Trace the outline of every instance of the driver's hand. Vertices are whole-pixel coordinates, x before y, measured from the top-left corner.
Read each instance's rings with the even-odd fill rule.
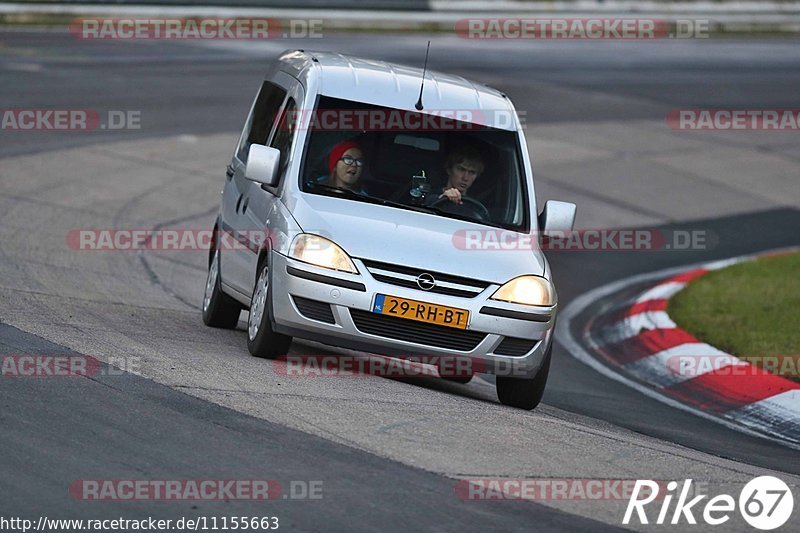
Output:
[[[462,204],[461,193],[457,188],[451,188],[446,190],[441,194],[439,198],[445,198],[445,197],[455,204],[460,205]]]

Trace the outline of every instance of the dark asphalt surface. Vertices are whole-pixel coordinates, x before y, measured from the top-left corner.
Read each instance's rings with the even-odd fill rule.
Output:
[[[610,531],[614,528],[526,501],[469,502],[456,497],[455,481],[317,437],[260,420],[192,397],[130,373],[109,372],[104,364],[97,377],[3,378],[0,388],[0,451],[0,516],[38,517],[45,511],[50,518],[114,519],[119,517],[169,519],[208,517],[278,517],[281,528],[290,531],[377,531],[464,530],[523,530],[532,522],[545,529]],[[164,480],[207,479],[278,480],[283,495],[292,495],[292,483],[322,481],[320,499],[272,499],[265,501],[83,501],[75,498],[66,490],[73,481],[99,479],[155,479]],[[15,354],[68,355],[74,352],[12,327],[0,324],[0,356]]]
[[[261,515],[272,512],[302,530],[341,529],[451,529],[516,528],[528,522],[542,528],[581,529],[600,526],[530,503],[463,504],[453,497],[453,481],[194,399],[145,379],[128,375],[92,380],[3,380],[0,390],[3,459],[0,463],[0,514],[39,514],[43,503],[76,516],[146,511],[166,517],[194,514]],[[75,108],[140,110],[142,130],[71,135],[41,132],[0,135],[0,157],[133,138],[238,131],[269,58],[167,43],[80,42],[60,33],[0,33],[0,92],[3,108]],[[578,46],[547,43],[535,53],[514,55],[514,64],[497,48],[480,55],[463,54],[450,47],[433,48],[430,66],[484,80],[507,93],[537,123],[584,120],[659,118],[677,106],[800,108],[800,54],[762,55],[760,41],[709,42],[705,54],[683,43],[649,43],[631,50],[618,43],[600,43],[589,57]],[[608,421],[665,440],[760,466],[800,473],[796,451],[723,428],[620,387],[570,357],[557,345],[544,403]],[[577,253],[550,254],[562,304],[598,285],[642,272],[799,243],[800,210],[786,209],[687,224],[717,234],[717,246],[703,252],[627,254],[595,253],[589,259]],[[77,503],[67,495],[64,480],[85,477],[88,470],[98,479],[113,473],[132,477],[173,476],[183,478],[235,474],[250,478],[259,472],[277,479],[324,479],[325,499],[310,512],[305,502],[168,504],[102,504]],[[0,326],[0,353],[65,353],[65,349],[7,326]],[[371,57],[414,63],[424,40],[404,37],[396,41],[373,39],[368,48]],[[583,88],[631,100],[626,104],[590,101],[558,88]],[[355,51],[362,47],[358,37],[341,36],[310,44],[315,47]],[[787,40],[778,45],[797,51],[798,41]]]
[[[494,43],[473,54],[461,51],[464,40],[453,37],[433,44],[429,62],[430,68],[460,74],[487,83],[507,93],[531,123],[648,119],[662,120],[668,111],[680,107],[712,107],[797,108],[800,83],[800,54],[796,54],[799,39],[781,39],[758,41],[713,39],[699,47],[696,42],[662,41],[631,43],[609,41],[594,43],[568,42]],[[108,132],[100,131],[68,135],[50,132],[29,132],[9,135],[1,132],[0,156],[129,138],[239,131],[269,61],[284,45],[276,42],[274,51],[246,55],[221,48],[204,48],[163,41],[118,42],[77,40],[68,33],[0,32],[0,62],[4,74],[0,84],[3,107],[26,108],[61,106],[80,109],[141,111],[141,130]],[[363,37],[342,35],[316,39],[285,41],[285,48],[329,49],[391,61],[422,65],[425,47],[425,38],[409,36],[372,37],[365,48]],[[608,97],[589,98],[571,89],[586,89]],[[28,71],[34,62],[42,66],[41,70]]]

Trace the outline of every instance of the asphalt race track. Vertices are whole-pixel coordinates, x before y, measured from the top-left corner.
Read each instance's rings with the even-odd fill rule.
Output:
[[[594,529],[620,527],[626,501],[461,501],[456,480],[469,477],[698,480],[715,492],[736,493],[752,477],[773,472],[797,491],[800,469],[797,450],[717,425],[644,396],[584,366],[557,344],[543,405],[531,413],[499,405],[489,375],[462,386],[433,378],[402,380],[373,377],[287,378],[274,363],[249,357],[243,321],[235,332],[207,329],[199,317],[207,262],[204,252],[88,252],[69,249],[66,232],[81,228],[211,228],[224,173],[244,118],[270,58],[286,48],[329,49],[405,63],[421,64],[426,38],[410,36],[342,35],[304,41],[191,43],[79,41],[64,32],[0,30],[0,91],[2,108],[124,110],[141,115],[141,129],[86,132],[0,132],[0,354],[86,354],[105,362],[136,361],[135,373],[106,371],[92,379],[0,379],[0,515],[61,518],[221,516],[278,516],[287,530],[467,530]],[[561,199],[579,204],[577,228],[638,227],[706,232],[709,245],[702,250],[635,252],[560,252],[549,255],[562,306],[591,289],[614,280],[671,267],[800,244],[800,147],[796,132],[687,132],[668,129],[663,117],[675,108],[800,108],[800,42],[784,38],[639,42],[474,42],[439,36],[432,38],[430,67],[482,81],[506,92],[525,115],[539,201]],[[70,484],[81,479],[275,479],[287,492],[292,482],[322,481],[322,499],[217,502],[79,501],[69,495]],[[293,354],[325,350],[295,342]],[[738,516],[725,526],[745,530],[748,525]],[[800,525],[796,512],[787,528]]]

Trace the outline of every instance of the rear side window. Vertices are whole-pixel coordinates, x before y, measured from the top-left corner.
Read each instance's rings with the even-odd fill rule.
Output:
[[[237,156],[242,162],[246,162],[250,144],[266,144],[277,118],[281,105],[286,97],[286,91],[270,82],[264,82],[246,124],[242,137],[242,142],[237,151]]]
[[[291,148],[291,143],[296,125],[296,105],[294,99],[290,98],[285,107],[274,135],[270,146],[279,150],[281,154],[279,173],[283,172],[285,168]]]

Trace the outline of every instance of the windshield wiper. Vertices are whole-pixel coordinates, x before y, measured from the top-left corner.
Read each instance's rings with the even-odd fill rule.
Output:
[[[420,206],[421,208],[434,213],[440,216],[451,218],[484,225],[501,228],[505,228],[505,226],[499,223],[489,220],[485,220],[456,213],[451,212],[435,206]]]
[[[383,199],[365,194],[359,193],[348,189],[336,187],[321,183],[311,182],[307,182],[307,187],[311,189],[319,189],[321,194],[334,193],[329,195],[370,203],[430,214],[434,214],[445,217],[496,227],[503,227],[502,225],[491,221],[484,221],[471,217],[450,212],[434,206],[406,204]]]
[[[328,185],[320,183],[308,182],[307,186],[312,189],[321,189],[321,191],[335,193],[331,196],[338,196],[361,201],[383,205],[387,205],[387,201],[379,198],[356,192],[352,190]]]
[[[394,207],[423,212],[430,212],[429,208],[422,206],[415,206],[391,201],[346,189],[319,183],[310,182],[306,185],[312,189],[321,189],[321,192],[332,192],[331,196],[340,196],[345,198]]]

